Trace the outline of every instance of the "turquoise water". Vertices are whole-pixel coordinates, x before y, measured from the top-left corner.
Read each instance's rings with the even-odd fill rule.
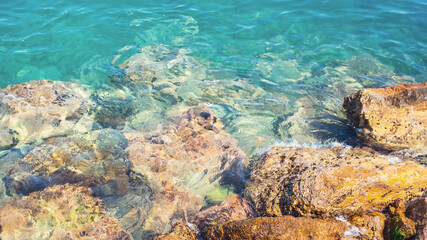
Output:
[[[355,138],[343,122],[341,110],[342,99],[346,94],[368,87],[381,87],[401,83],[425,81],[427,62],[427,4],[423,1],[414,0],[390,1],[308,1],[164,1],[57,1],[0,1],[0,87],[36,79],[61,80],[87,84],[95,88],[112,86],[110,79],[117,73],[118,65],[143,48],[161,47],[174,54],[181,53],[199,60],[205,72],[193,76],[187,88],[180,90],[180,100],[194,103],[194,99],[185,98],[194,94],[198,96],[196,101],[209,104],[225,123],[227,130],[240,140],[244,148],[249,152],[275,141],[317,142],[332,139],[344,141]],[[199,88],[218,88],[225,93],[220,97],[206,97]],[[163,101],[163,105],[172,106],[177,102]],[[111,63],[119,55],[118,62]]]

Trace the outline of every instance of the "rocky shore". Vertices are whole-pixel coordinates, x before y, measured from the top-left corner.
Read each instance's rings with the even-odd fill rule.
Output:
[[[223,121],[206,105],[177,107],[162,123],[137,127],[142,116],[134,108],[140,103],[122,90],[112,93],[89,89],[84,85],[43,80],[10,86],[0,90],[0,148],[2,152],[3,183],[1,188],[3,199],[0,211],[1,239],[281,239],[427,239],[427,169],[425,160],[427,144],[427,83],[406,84],[380,89],[365,89],[347,96],[344,101],[344,110],[351,125],[361,140],[358,146],[339,145],[331,147],[274,146],[260,156],[252,165],[236,139],[225,131]],[[136,70],[160,63],[146,61],[136,65],[126,62],[121,67],[130,73],[124,78],[131,89],[154,81],[155,72],[142,78]],[[185,70],[198,67],[193,59],[177,55],[165,54],[172,64],[177,58],[186,63],[169,69],[166,79],[191,78]]]

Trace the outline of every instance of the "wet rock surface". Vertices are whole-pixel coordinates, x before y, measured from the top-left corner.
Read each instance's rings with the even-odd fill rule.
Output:
[[[351,94],[345,98],[344,105],[349,122],[354,126],[359,137],[368,143],[378,147],[393,150],[397,150],[410,148],[417,149],[424,155],[427,151],[427,113],[427,83],[415,83],[411,84],[403,84],[385,88],[375,89],[364,89],[355,93]]]
[[[297,218],[290,216],[284,216],[280,217],[264,217],[230,222],[226,224],[219,225],[212,227],[203,235],[203,239],[251,239],[302,239],[340,239],[344,234],[346,227],[345,223],[339,221],[327,219],[317,219],[301,217]]]
[[[384,209],[396,199],[407,201],[417,196],[422,196],[425,192],[427,168],[415,162],[410,161],[394,164],[390,163],[385,156],[382,156],[374,151],[368,151],[360,148],[338,147],[327,149],[321,149],[290,147],[274,147],[262,156],[251,172],[251,180],[247,188],[247,195],[254,201],[256,210],[265,216],[280,216],[284,215],[305,216],[324,216],[349,215],[374,209]]]
[[[40,192],[33,193],[26,197],[16,199],[6,205],[0,209],[0,221],[1,231],[0,236],[4,239],[100,239],[115,239],[119,240],[132,239],[129,234],[122,230],[118,225],[116,220],[108,216],[103,208],[100,200],[91,196],[92,192],[87,187],[79,187],[71,185],[62,185],[48,188]]]
[[[92,130],[93,120],[89,115],[90,106],[94,105],[89,99],[91,92],[83,85],[76,84],[65,82],[42,80],[38,80],[15,85],[11,85],[4,89],[0,89],[0,131],[8,134],[1,134],[0,141],[0,148],[9,148],[18,144],[22,144],[35,142],[39,142],[43,139],[50,137],[75,133],[83,133]]]

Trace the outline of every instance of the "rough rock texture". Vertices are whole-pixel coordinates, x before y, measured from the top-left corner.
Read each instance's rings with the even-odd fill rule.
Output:
[[[230,240],[247,239],[257,239],[261,240],[274,239],[284,239],[288,240],[293,239],[305,240],[314,239],[340,239],[344,234],[346,228],[346,224],[340,221],[327,219],[317,219],[302,217],[297,218],[290,216],[283,216],[281,217],[266,217],[235,221],[225,224],[212,227],[203,235],[203,239],[209,240],[218,239]]]
[[[380,89],[365,89],[349,95],[345,98],[344,107],[347,113],[347,117],[350,122],[356,129],[358,134],[362,139],[375,146],[392,150],[397,150],[407,148],[418,148],[423,153],[427,153],[427,82],[423,83],[404,84]]]
[[[155,240],[196,240],[198,239],[196,233],[189,223],[188,225],[182,221],[178,221],[172,228],[169,234],[156,237]]]
[[[11,85],[4,89],[0,89],[0,132],[8,132],[9,134],[1,134],[0,139],[0,148],[8,148],[15,145],[20,144],[36,142],[49,137],[70,134],[78,132],[89,132],[92,128],[93,120],[89,115],[90,108],[93,104],[89,99],[91,92],[85,88],[85,86],[67,82],[40,80],[15,85]]]
[[[368,212],[370,213],[359,214],[352,216],[348,219],[349,222],[361,230],[361,235],[362,239],[382,240],[383,238],[383,233],[385,225],[386,220],[386,216],[384,214],[377,212]]]
[[[374,152],[358,148],[338,147],[323,149],[288,147],[274,147],[264,154],[254,167],[251,173],[251,180],[247,188],[247,195],[254,201],[257,211],[266,216],[279,216],[284,215],[305,216],[309,215],[322,216],[349,215],[374,209],[383,209],[396,199],[409,200],[414,197],[424,195],[427,184],[427,168],[413,161],[408,161],[395,164],[390,164],[386,157]]]
[[[120,240],[131,239],[128,233],[124,232],[117,224],[115,219],[108,217],[101,205],[101,201],[91,196],[92,192],[87,187],[78,187],[70,185],[61,185],[48,188],[41,192],[32,193],[27,197],[17,199],[9,203],[0,210],[0,221],[1,231],[0,235],[4,240],[21,239],[97,239],[101,240],[114,239]]]
[[[147,177],[155,193],[153,203],[152,214],[146,222],[146,227],[162,234],[168,231],[171,227],[170,223],[175,219],[198,212],[203,205],[204,198],[208,196],[212,199],[225,200],[227,196],[233,193],[234,187],[229,186],[229,190],[220,184],[224,181],[242,186],[242,180],[246,175],[245,167],[248,161],[246,155],[238,148],[237,141],[222,130],[223,126],[219,118],[214,115],[207,107],[194,107],[185,112],[180,118],[158,134],[143,135],[139,132],[126,134],[129,140],[129,146],[126,150],[135,170]]]
[[[206,228],[217,225],[222,224],[228,223],[228,222],[253,218],[257,215],[255,212],[252,205],[245,199],[237,195],[231,195],[227,200],[223,202],[219,205],[213,206],[202,211],[191,217],[190,218],[189,222],[194,225],[198,227],[198,229],[202,231]]]
[[[423,198],[417,199],[410,203],[406,210],[405,215],[410,219],[415,222],[417,234],[415,238],[416,239],[418,240],[427,239],[427,198],[425,197]]]

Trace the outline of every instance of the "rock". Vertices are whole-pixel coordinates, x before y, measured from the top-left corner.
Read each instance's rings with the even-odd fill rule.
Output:
[[[0,151],[2,150],[9,149],[16,145],[18,143],[19,139],[18,133],[17,132],[10,129],[0,129]]]
[[[343,106],[347,113],[347,117],[351,125],[355,127],[360,138],[372,145],[378,147],[393,150],[397,150],[411,148],[418,149],[422,153],[427,153],[427,120],[427,87],[427,83],[414,83],[412,84],[405,84],[379,89],[365,89],[349,95],[345,98]]]
[[[131,239],[130,235],[122,230],[117,224],[117,221],[107,215],[102,207],[101,201],[91,196],[92,192],[87,187],[78,187],[71,185],[58,185],[46,189],[43,191],[33,193],[26,197],[19,198],[9,203],[0,209],[0,221],[1,231],[0,235],[4,240],[11,239],[115,239],[119,240]]]
[[[416,226],[416,230],[417,234],[415,238],[416,239],[418,240],[427,239],[427,197],[422,197],[424,198],[417,199],[410,203],[409,204],[406,210],[406,216],[414,222]]]
[[[123,134],[117,131],[109,129],[105,129],[100,131],[92,133],[97,138],[94,140],[89,139],[91,134],[80,137],[68,138],[51,138],[33,149],[9,171],[9,176],[5,177],[6,187],[9,195],[13,195],[20,194],[27,195],[32,192],[41,190],[51,185],[69,183],[76,183],[93,188],[95,194],[100,196],[109,195],[122,195],[126,193],[128,188],[131,184],[129,176],[132,165],[123,149],[127,145],[127,141]]]
[[[91,130],[94,121],[89,115],[90,108],[93,104],[89,99],[90,91],[85,86],[67,82],[41,80],[8,86],[6,89],[0,89],[0,129],[7,129],[1,131],[8,131],[10,135],[4,138],[4,134],[0,139],[0,148],[9,148],[15,145],[36,142],[49,137],[87,132]]]
[[[407,161],[395,164],[390,163],[387,158],[372,150],[347,147],[338,147],[323,149],[288,147],[274,147],[264,154],[254,167],[251,173],[251,180],[247,187],[247,194],[253,201],[257,210],[261,214],[265,216],[280,216],[284,215],[305,216],[325,216],[329,217],[339,215],[349,216],[374,209],[380,210],[385,208],[396,199],[408,200],[424,194],[427,183],[427,167],[412,161]]]
[[[185,215],[191,215],[199,211],[206,203],[202,202],[209,193],[214,201],[224,199],[243,186],[243,181],[247,175],[246,168],[248,160],[243,151],[239,149],[237,141],[229,136],[223,129],[223,123],[206,107],[194,107],[185,112],[176,120],[171,123],[157,134],[143,134],[139,132],[130,132],[125,135],[129,140],[129,145],[126,150],[134,166],[134,170],[147,177],[154,192],[152,214],[148,219],[145,226],[160,234],[167,233],[173,221],[181,219]],[[228,186],[220,186],[223,182],[234,185],[225,190]],[[216,191],[217,188],[223,189]]]
[[[281,217],[264,217],[230,222],[226,224],[219,225],[212,227],[203,235],[203,239],[209,240],[210,239],[231,239],[235,240],[242,239],[257,239],[261,240],[274,239],[299,239],[303,240],[307,239],[340,239],[344,234],[346,228],[346,224],[340,221],[328,219],[318,219],[302,217],[297,218],[290,216],[283,216]]]
[[[172,228],[170,233],[169,234],[156,237],[155,240],[196,240],[198,239],[194,229],[192,229],[190,224],[186,224],[182,221],[178,221]]]
[[[358,214],[350,217],[348,221],[355,226],[361,230],[362,239],[371,239],[382,240],[383,238],[383,232],[385,227],[386,217],[384,214],[377,212],[370,212],[368,213]]]
[[[193,216],[188,217],[188,219],[181,220],[176,223],[172,229],[169,234],[161,236],[164,237],[158,239],[172,239],[180,237],[180,238],[185,239],[186,236],[190,235],[188,231],[192,231],[195,236],[197,234],[202,231],[202,235],[211,227],[218,225],[223,224],[230,222],[239,220],[243,220],[255,217],[256,215],[252,206],[247,200],[243,198],[238,195],[232,195],[225,201],[218,205],[213,206],[201,211]]]
[[[213,206],[202,211],[191,217],[189,221],[190,223],[195,225],[201,232],[206,228],[213,226],[227,223],[232,221],[243,220],[256,217],[256,214],[252,205],[245,199],[237,195],[231,195],[227,200],[223,202],[219,205]]]

